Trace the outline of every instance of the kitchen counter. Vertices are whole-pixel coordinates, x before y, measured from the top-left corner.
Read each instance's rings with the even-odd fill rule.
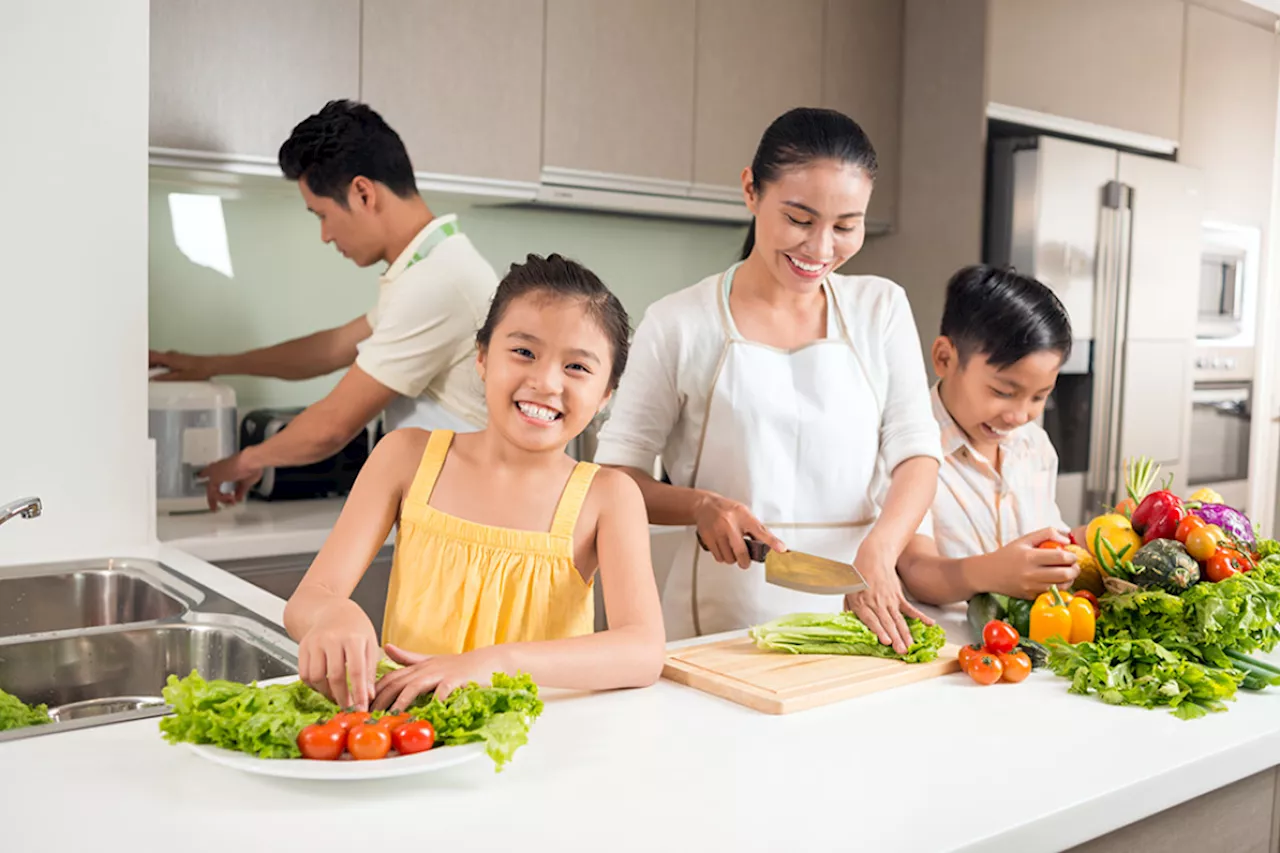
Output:
[[[254,500],[220,511],[157,516],[157,536],[161,542],[202,559],[214,562],[296,554],[314,554],[320,549],[339,516],[345,501],[344,496],[321,499],[271,502]],[[387,537],[387,544],[394,542],[394,533]]]
[[[699,850],[1058,851],[1280,764],[1280,690],[1244,695],[1225,713],[1186,723],[1161,712],[1109,707],[1095,700],[1066,695],[1066,682],[1039,671],[1023,684],[980,687],[958,674],[783,717],[768,716],[663,680],[651,688],[591,695],[546,690],[547,709],[532,729],[530,742],[501,775],[486,761],[399,780],[343,783],[302,782],[251,776],[202,760],[184,747],[166,744],[152,719],[0,744],[0,764],[10,782],[0,803],[6,850],[26,851],[91,842],[96,851],[175,849],[222,852],[251,838],[255,849],[372,849],[391,842],[456,850],[510,848],[525,850]],[[169,546],[152,555],[270,618],[279,620],[283,602]]]

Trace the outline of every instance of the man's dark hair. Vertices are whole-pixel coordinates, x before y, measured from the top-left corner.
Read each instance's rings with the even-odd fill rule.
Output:
[[[949,338],[956,348],[962,365],[975,353],[985,356],[989,364],[999,369],[1011,366],[1026,356],[1043,351],[1059,352],[1065,360],[1071,352],[1072,334],[1068,313],[1050,288],[1033,278],[1019,274],[1011,269],[976,265],[962,268],[949,280],[940,334]]]
[[[618,298],[603,283],[596,274],[579,263],[555,253],[545,257],[530,253],[523,264],[513,263],[497,288],[486,319],[476,336],[477,346],[483,350],[487,349],[497,326],[512,302],[527,295],[544,296],[581,300],[587,313],[599,326],[610,342],[612,355],[608,387],[611,391],[616,389],[626,367],[630,341],[630,323],[628,315]]]
[[[346,100],[335,100],[328,103],[318,112],[299,123],[279,150],[278,160],[285,177],[294,182],[304,178],[312,194],[332,199],[345,208],[350,184],[358,175],[383,184],[398,196],[408,199],[417,193],[411,162],[401,139],[379,114],[367,105]]]

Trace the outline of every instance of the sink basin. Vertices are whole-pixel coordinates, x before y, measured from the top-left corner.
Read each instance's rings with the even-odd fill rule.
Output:
[[[158,621],[178,617],[187,610],[187,604],[144,576],[108,565],[104,567],[82,568],[52,573],[0,577],[0,636],[11,636],[104,626]]]

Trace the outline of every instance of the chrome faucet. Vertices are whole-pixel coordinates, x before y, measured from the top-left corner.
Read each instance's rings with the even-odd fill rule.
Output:
[[[34,496],[20,499],[0,506],[0,525],[18,516],[29,519],[39,517],[42,513],[42,503],[39,498]]]

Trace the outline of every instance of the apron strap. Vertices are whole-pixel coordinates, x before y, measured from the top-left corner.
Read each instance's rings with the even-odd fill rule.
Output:
[[[453,431],[440,429],[431,432],[417,471],[406,498],[406,503],[427,506],[443,466],[454,437]]]
[[[579,515],[594,478],[600,466],[593,463],[579,462],[575,467],[566,485],[556,509],[550,532],[552,536],[572,539]]]

